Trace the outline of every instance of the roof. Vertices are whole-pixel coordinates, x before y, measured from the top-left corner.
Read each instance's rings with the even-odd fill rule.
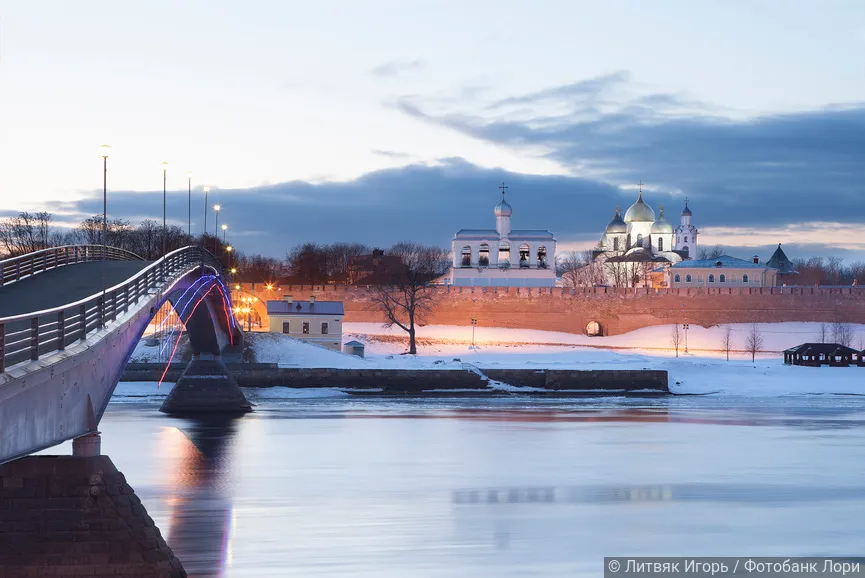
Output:
[[[365,344],[356,340],[347,341],[344,345],[355,347],[365,347]]]
[[[317,301],[315,302],[294,300],[291,304],[284,300],[267,300],[267,315],[301,315],[305,316],[314,315],[344,315],[344,304],[340,301]]]
[[[680,262],[673,265],[673,268],[681,269],[702,268],[727,268],[740,269],[744,268],[751,269],[765,269],[768,267],[751,261],[737,258],[726,255],[723,255],[715,259],[689,260]]]
[[[655,214],[652,208],[643,201],[641,190],[638,199],[634,204],[629,207],[625,214],[624,219],[625,223],[638,222],[655,222]]]
[[[794,354],[796,353],[808,355],[817,355],[821,354],[830,355],[837,355],[856,354],[860,352],[852,348],[836,343],[804,343],[789,349],[784,352]]]
[[[796,274],[797,272],[793,268],[789,259],[783,251],[779,242],[779,244],[772,256],[766,264],[769,267],[778,269],[780,274]]]
[[[454,236],[454,240],[496,240],[500,239],[499,233],[494,229],[460,229]],[[506,237],[513,242],[523,240],[545,240],[554,241],[554,237],[552,233],[547,230],[512,230]]]

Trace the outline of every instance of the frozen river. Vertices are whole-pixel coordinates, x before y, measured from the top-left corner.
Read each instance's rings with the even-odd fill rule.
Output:
[[[861,552],[865,521],[865,396],[810,396],[762,398],[670,397],[651,399],[384,399],[336,397],[297,398],[285,389],[249,391],[257,411],[231,424],[202,424],[160,415],[158,397],[137,397],[143,389],[122,383],[102,422],[103,448],[134,488],[191,576],[335,576],[404,577],[599,576],[604,556],[649,555],[735,556],[854,555]]]

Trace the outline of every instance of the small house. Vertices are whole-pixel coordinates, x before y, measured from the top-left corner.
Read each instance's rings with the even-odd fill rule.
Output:
[[[790,365],[812,366],[816,367],[824,365],[839,367],[845,367],[851,365],[865,366],[863,359],[863,353],[852,348],[835,343],[805,343],[784,351],[784,363]]]
[[[365,345],[361,342],[354,340],[344,343],[343,349],[343,353],[357,356],[363,358],[365,354]]]
[[[280,333],[339,351],[342,337],[342,325],[344,314],[344,304],[340,301],[317,301],[313,295],[307,300],[295,300],[290,296],[285,296],[283,300],[267,300],[267,311],[271,332]]]

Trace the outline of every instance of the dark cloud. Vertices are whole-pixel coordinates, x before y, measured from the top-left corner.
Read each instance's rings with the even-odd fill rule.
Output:
[[[413,97],[401,98],[396,105],[407,115],[490,142],[545,151],[544,155],[583,175],[596,175],[613,184],[649,183],[652,198],[663,199],[667,192],[676,192],[679,199],[687,194],[702,213],[704,226],[778,226],[812,220],[865,223],[865,205],[861,202],[865,176],[865,103],[800,112],[739,119],[720,114],[719,109],[670,94],[653,94],[628,97],[628,74],[618,73],[489,103],[479,113],[452,107],[442,113],[442,100]],[[503,109],[520,107],[517,112]]]
[[[418,69],[424,66],[423,60],[416,59],[414,60],[394,60],[386,62],[372,69],[370,73],[376,76],[383,77],[395,77],[412,70]]]
[[[211,190],[210,202],[223,204],[219,222],[229,224],[228,238],[241,250],[281,256],[294,245],[304,242],[357,241],[384,247],[405,239],[449,247],[453,235],[459,228],[492,228],[494,224],[493,208],[499,198],[498,184],[504,181],[508,186],[508,201],[514,206],[513,228],[549,228],[561,243],[594,244],[613,215],[615,205],[629,206],[635,195],[599,181],[562,176],[535,176],[477,167],[458,158],[441,160],[436,166],[414,165],[372,172],[353,181],[315,184],[299,181],[246,189]],[[109,196],[109,215],[122,216],[136,223],[145,218],[162,219],[162,192],[112,192]],[[187,215],[187,191],[169,192],[167,213],[171,222],[185,227]],[[102,211],[101,196],[90,199],[53,205],[50,210],[76,212],[82,217]],[[682,200],[665,191],[648,195],[651,205],[666,204],[671,222],[677,222]],[[200,232],[203,221],[203,194],[193,190],[193,232]],[[694,203],[694,220],[699,227],[712,218],[710,210]],[[735,238],[729,241],[730,254],[747,257],[755,253],[754,247],[736,248]],[[810,253],[841,254],[821,246],[808,246]],[[213,211],[208,212],[208,230],[214,232]],[[768,249],[755,251],[767,258],[772,252]]]

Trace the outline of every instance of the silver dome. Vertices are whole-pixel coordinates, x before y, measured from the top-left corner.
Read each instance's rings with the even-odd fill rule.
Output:
[[[673,234],[673,228],[669,222],[667,222],[664,216],[664,209],[662,205],[660,208],[660,216],[656,222],[651,226],[650,233],[653,234]]]
[[[510,217],[512,213],[512,209],[510,205],[503,199],[495,206],[494,212],[496,217]]]
[[[621,218],[619,209],[617,207],[614,218],[611,221],[606,228],[606,234],[622,234],[627,233],[627,226],[625,222]]]
[[[641,191],[637,201],[626,211],[624,219],[626,223],[635,222],[655,222],[655,215],[653,209],[643,201],[642,194]]]

